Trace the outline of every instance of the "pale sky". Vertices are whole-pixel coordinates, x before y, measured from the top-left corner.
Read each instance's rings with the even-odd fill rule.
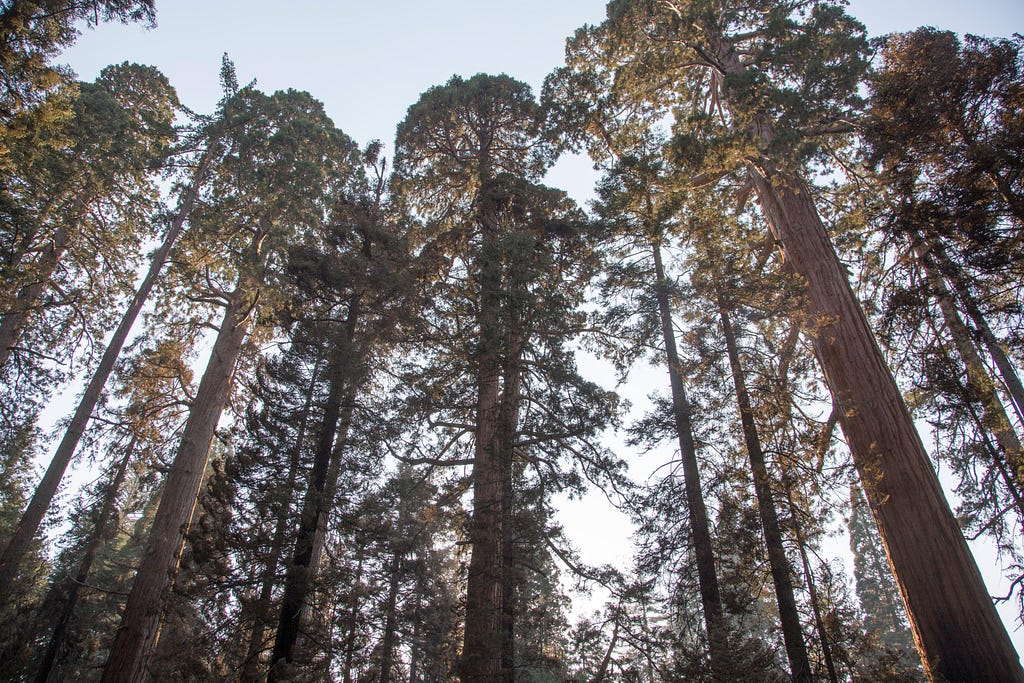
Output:
[[[265,92],[288,88],[306,90],[323,102],[334,123],[362,145],[374,137],[391,144],[397,124],[425,89],[445,82],[452,74],[505,73],[531,84],[537,93],[547,73],[562,62],[565,38],[584,23],[598,23],[605,17],[603,0],[389,0],[355,2],[203,0],[157,0],[157,28],[148,31],[138,26],[105,25],[85,33],[60,61],[70,64],[83,80],[92,80],[104,66],[126,60],[156,66],[168,77],[185,106],[209,114],[220,96],[218,77],[221,55],[227,52],[235,63],[241,83],[254,79]],[[1024,0],[851,0],[848,12],[865,23],[872,36],[924,25],[989,36],[1005,36],[1024,31]],[[562,517],[588,562],[612,561],[628,555],[628,524],[608,510],[601,497],[593,504],[573,504]],[[586,160],[559,164],[546,182],[563,188],[582,202],[590,197],[593,175]],[[1003,592],[992,560],[980,562],[992,592]],[[1024,634],[1011,633],[1019,651],[1024,651]],[[1015,609],[1002,611],[1012,632]]]

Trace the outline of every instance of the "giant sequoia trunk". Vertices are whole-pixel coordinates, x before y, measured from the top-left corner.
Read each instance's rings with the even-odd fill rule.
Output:
[[[705,624],[707,631],[713,676],[719,681],[725,678],[729,659],[727,629],[723,614],[708,518],[702,490],[692,423],[692,412],[685,392],[672,321],[668,285],[659,244],[652,244],[656,281],[655,286],[670,381],[673,411],[683,469],[689,521]]]
[[[805,183],[763,162],[749,168],[762,209],[790,264],[806,280],[815,351],[839,411],[839,418],[887,552],[928,677],[952,682],[981,680],[1024,681],[1019,659],[992,603],[974,559],[951,512],[902,397],[836,255]]]
[[[242,279],[230,297],[207,366],[193,401],[177,452],[165,482],[160,504],[155,517],[140,567],[127,602],[102,678],[104,683],[139,683],[146,679],[146,667],[158,639],[166,592],[170,587],[179,562],[184,540],[198,497],[216,427],[228,398],[234,371],[249,324],[247,313],[253,293],[244,286]]]
[[[152,256],[147,274],[138,287],[129,306],[113,334],[95,371],[69,423],[53,457],[0,559],[0,586],[9,585],[24,557],[26,550],[37,532],[65,473],[134,323],[144,305],[191,210],[208,167],[213,151],[212,146],[204,152],[190,186],[182,198],[175,216],[160,246]],[[3,334],[0,334],[0,369],[5,361]],[[4,325],[19,318],[13,314],[4,317]],[[12,323],[11,334],[21,329]]]
[[[750,463],[759,513],[779,610],[781,626],[792,678],[794,682],[809,683],[812,679],[811,670],[793,587],[790,568],[785,552],[782,533],[772,494],[769,476],[740,359],[737,343],[724,295],[718,290],[717,296],[721,322],[735,388],[743,433]]]
[[[503,671],[503,613],[505,581],[503,582],[506,535],[503,525],[506,518],[506,505],[500,442],[501,395],[500,386],[501,373],[499,356],[500,340],[499,323],[501,268],[497,253],[496,221],[493,216],[483,215],[479,221],[483,236],[478,263],[480,278],[478,321],[477,386],[473,480],[473,510],[470,528],[472,548],[467,585],[464,641],[460,670],[462,683],[475,683],[511,681],[511,671]]]

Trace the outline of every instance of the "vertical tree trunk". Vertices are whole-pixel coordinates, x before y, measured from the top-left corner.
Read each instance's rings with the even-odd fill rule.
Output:
[[[404,557],[400,551],[394,550],[389,569],[388,592],[384,606],[385,626],[382,639],[379,683],[391,683],[392,679],[391,675],[394,661],[394,653],[397,643],[397,601],[399,590],[401,565]]]
[[[806,186],[800,179],[763,164],[749,166],[759,200],[771,227],[793,267],[807,282],[811,317],[815,320],[814,348],[840,412],[840,420],[882,538],[914,632],[927,675],[933,680],[943,677],[950,682],[982,680],[1024,681],[1024,670],[988,594],[974,559],[952,514],[910,416],[835,253]]]
[[[350,606],[349,615],[349,620],[346,638],[344,663],[343,668],[343,683],[352,683],[353,679],[352,673],[355,650],[355,643],[358,631],[359,603],[357,592],[362,581],[364,554],[364,545],[359,545],[356,552],[356,558],[357,566],[353,584],[353,595]]]
[[[479,337],[476,363],[477,383],[473,480],[473,511],[470,525],[471,557],[468,572],[463,650],[460,665],[460,677],[463,683],[495,683],[506,680],[502,658],[504,633],[502,627],[503,581],[506,534],[503,524],[505,513],[503,506],[502,467],[500,460],[499,426],[501,409],[499,351],[501,343],[498,320],[500,305],[501,267],[497,252],[494,217],[485,215],[479,221],[484,236],[477,262],[480,271],[479,308],[478,313]]]
[[[669,285],[662,260],[660,244],[654,243],[652,247],[656,281],[655,286],[670,381],[673,408],[684,475],[684,481],[693,547],[697,567],[698,581],[708,638],[712,672],[717,681],[725,679],[729,659],[727,629],[723,614],[708,518],[702,490],[693,431],[691,410],[685,391],[674,333],[669,296]]]
[[[716,291],[722,326],[733,379],[745,442],[749,458],[764,538],[779,609],[781,626],[793,682],[810,683],[812,676],[798,609],[794,594],[789,564],[785,553],[782,534],[772,494],[770,480],[741,363],[735,334],[729,316],[725,298],[716,284]]]
[[[134,453],[137,438],[133,436],[122,459],[117,466],[104,498],[74,578],[69,581],[65,588],[64,603],[58,620],[36,677],[36,683],[49,683],[56,670],[56,666],[67,635],[67,631],[74,613],[81,587],[86,584],[97,553],[101,546],[109,524],[115,514],[117,496],[125,480],[130,460]]]
[[[245,663],[241,677],[241,681],[256,683],[259,679],[259,658],[265,647],[264,636],[274,586],[277,582],[277,575],[285,545],[285,537],[289,520],[289,505],[287,501],[277,521],[271,543],[270,553],[266,565],[259,595],[254,610],[254,621],[250,636]],[[289,468],[284,490],[289,498],[294,490],[313,397],[318,380],[319,366],[312,373],[297,431],[296,441],[290,453]]]
[[[207,366],[192,404],[177,453],[170,470],[142,560],[103,673],[102,683],[140,683],[145,679],[147,664],[158,639],[165,595],[176,573],[184,540],[197,500],[216,427],[228,397],[235,367],[248,327],[248,316],[243,316],[252,295],[243,285],[244,278],[229,299]]]
[[[178,210],[160,246],[152,256],[147,274],[139,286],[112,337],[69,423],[53,457],[0,559],[0,586],[9,585],[17,570],[50,505],[81,438],[132,327],[146,301],[191,210],[213,155],[215,145],[211,145],[204,153],[196,170],[190,186],[180,201]],[[2,334],[0,334],[0,369],[4,363]]]

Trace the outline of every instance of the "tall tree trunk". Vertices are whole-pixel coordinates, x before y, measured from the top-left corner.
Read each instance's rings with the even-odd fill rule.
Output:
[[[134,453],[137,439],[133,436],[115,470],[113,478],[104,496],[101,507],[75,575],[66,585],[62,610],[36,677],[36,683],[49,683],[56,670],[56,666],[67,635],[68,628],[73,616],[81,588],[86,584],[96,555],[102,544],[109,525],[116,512],[117,496],[125,480],[130,460]]]
[[[499,351],[501,344],[498,319],[500,307],[501,267],[497,252],[496,218],[484,214],[479,221],[484,237],[477,263],[480,271],[479,307],[478,312],[479,337],[476,363],[477,385],[473,479],[473,510],[470,526],[471,555],[467,583],[464,641],[460,665],[460,677],[463,683],[494,683],[506,680],[502,657],[504,637],[502,613],[504,584],[503,580],[506,534],[503,524],[505,518],[500,441],[500,417],[501,408]]]
[[[408,683],[420,683],[419,664],[422,647],[421,641],[423,588],[422,583],[422,569],[417,567],[417,576],[415,598],[415,604],[413,616],[413,632],[409,646],[410,652],[410,659]]]
[[[242,278],[229,300],[207,366],[192,404],[177,453],[169,472],[143,557],[103,673],[102,683],[140,683],[144,680],[149,659],[158,639],[165,597],[178,567],[184,540],[198,497],[216,427],[228,398],[234,371],[249,324],[249,316],[245,315],[253,294],[244,284],[246,278]]]
[[[971,338],[970,332],[955,305],[951,293],[944,280],[926,257],[920,260],[932,291],[937,300],[951,337],[967,370],[968,384],[978,397],[982,405],[983,417],[982,423],[995,437],[1015,479],[1014,486],[1018,493],[1024,485],[1024,454],[1021,443],[991,378]]]
[[[112,336],[45,473],[34,493],[18,525],[0,557],[0,586],[9,585],[17,570],[50,505],[75,451],[132,327],[159,275],[193,205],[209,166],[215,145],[211,145],[203,154],[189,187],[179,204],[179,208],[160,246],[152,256],[147,274],[137,289],[129,306]],[[0,333],[0,368],[6,359],[3,355],[3,335]],[[9,317],[5,316],[4,325]]]
[[[385,626],[382,639],[379,683],[391,683],[392,679],[391,675],[394,662],[394,654],[397,643],[397,600],[399,591],[401,566],[404,556],[397,548],[393,553],[389,569],[388,592],[384,606]]]
[[[974,325],[977,335],[992,358],[999,372],[1018,418],[1024,423],[1024,386],[1016,369],[990,327],[986,318],[964,281],[963,273],[949,258],[941,244],[933,240],[926,245],[921,245],[917,251],[922,263],[941,273],[952,284],[952,292]]]
[[[259,679],[259,658],[265,647],[265,631],[271,603],[273,589],[277,581],[278,570],[285,547],[285,537],[289,521],[289,504],[287,500],[277,520],[266,565],[259,595],[254,610],[254,621],[250,635],[245,664],[241,677],[241,681],[256,683]],[[290,454],[289,467],[284,490],[289,498],[294,490],[307,428],[314,393],[319,380],[319,365],[312,372],[300,419],[295,442]]]
[[[592,683],[604,683],[609,668],[612,660],[613,653],[618,641],[620,624],[618,614],[614,621],[612,635],[607,649],[591,682]]]
[[[334,491],[347,436],[357,381],[352,374],[354,363],[352,346],[359,314],[357,297],[351,301],[343,335],[333,350],[331,366],[328,372],[328,394],[318,435],[313,466],[299,521],[293,558],[287,569],[278,625],[269,667],[268,681],[276,681],[281,674],[274,667],[280,661],[291,662],[293,658],[304,610],[315,580],[333,498]]]
[[[352,673],[355,650],[355,643],[358,632],[359,604],[357,592],[362,581],[365,546],[360,544],[356,551],[356,559],[357,565],[353,585],[353,596],[350,603],[348,628],[347,629],[343,670],[343,683],[352,683],[353,679]]]
[[[501,473],[503,528],[505,533],[502,564],[502,669],[504,680],[510,683],[515,679],[515,631],[518,608],[517,578],[515,568],[517,561],[517,528],[515,521],[513,461],[515,444],[517,440],[521,402],[520,396],[523,370],[522,357],[524,350],[524,327],[523,310],[525,292],[517,274],[518,268],[514,263],[510,268],[508,316],[509,321],[507,359],[503,374],[498,443],[499,463]]]
[[[749,167],[759,199],[770,226],[794,268],[808,283],[809,312],[815,321],[814,347],[835,401],[840,407],[839,419],[866,492],[908,614],[927,675],[933,680],[943,677],[950,682],[981,680],[1024,681],[1024,670],[990,598],[976,564],[949,507],[916,429],[830,242],[807,187],[798,177],[775,170],[767,161]]]
[[[32,275],[33,281],[21,288],[11,303],[10,309],[4,312],[0,324],[0,371],[6,369],[9,360],[20,339],[31,314],[43,292],[49,284],[58,265],[68,248],[73,230],[70,226],[62,225],[54,234],[35,262]]]
[[[808,683],[812,680],[810,665],[791,578],[791,572],[784,548],[782,534],[772,494],[770,480],[741,363],[735,334],[731,322],[725,297],[716,283],[716,291],[721,321],[735,389],[745,443],[748,454],[769,562],[777,599],[783,636],[793,682]]]
[[[659,244],[653,243],[652,248],[656,281],[655,286],[670,381],[673,409],[682,463],[693,547],[697,567],[698,581],[708,638],[713,677],[720,681],[725,678],[729,659],[727,629],[723,615],[721,596],[718,583],[708,518],[702,490],[692,423],[692,411],[686,395],[676,345],[669,298],[669,289]]]

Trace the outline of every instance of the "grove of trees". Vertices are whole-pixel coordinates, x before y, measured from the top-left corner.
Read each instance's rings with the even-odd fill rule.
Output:
[[[309,92],[242,85],[227,54],[220,67],[221,98],[211,113],[193,112],[157,68],[123,62],[85,83],[54,62],[86,27],[109,21],[155,23],[152,0],[9,0],[0,5],[0,673],[2,681],[244,681],[636,683],[667,681],[1024,681],[1024,670],[995,604],[1012,603],[1024,621],[1024,351],[1024,39],[965,36],[932,28],[871,38],[841,0],[610,0],[604,22],[578,28],[539,93],[509,75],[455,75],[412,101],[391,145],[350,139]],[[595,493],[634,523],[633,558],[626,567],[588,565],[561,524],[559,504]],[[546,171],[568,153],[587,154],[600,178],[589,207],[543,183]],[[991,596],[969,542],[994,547],[1011,589]],[[62,397],[69,414],[51,428],[42,413]],[[637,401],[636,376],[658,377]]]

